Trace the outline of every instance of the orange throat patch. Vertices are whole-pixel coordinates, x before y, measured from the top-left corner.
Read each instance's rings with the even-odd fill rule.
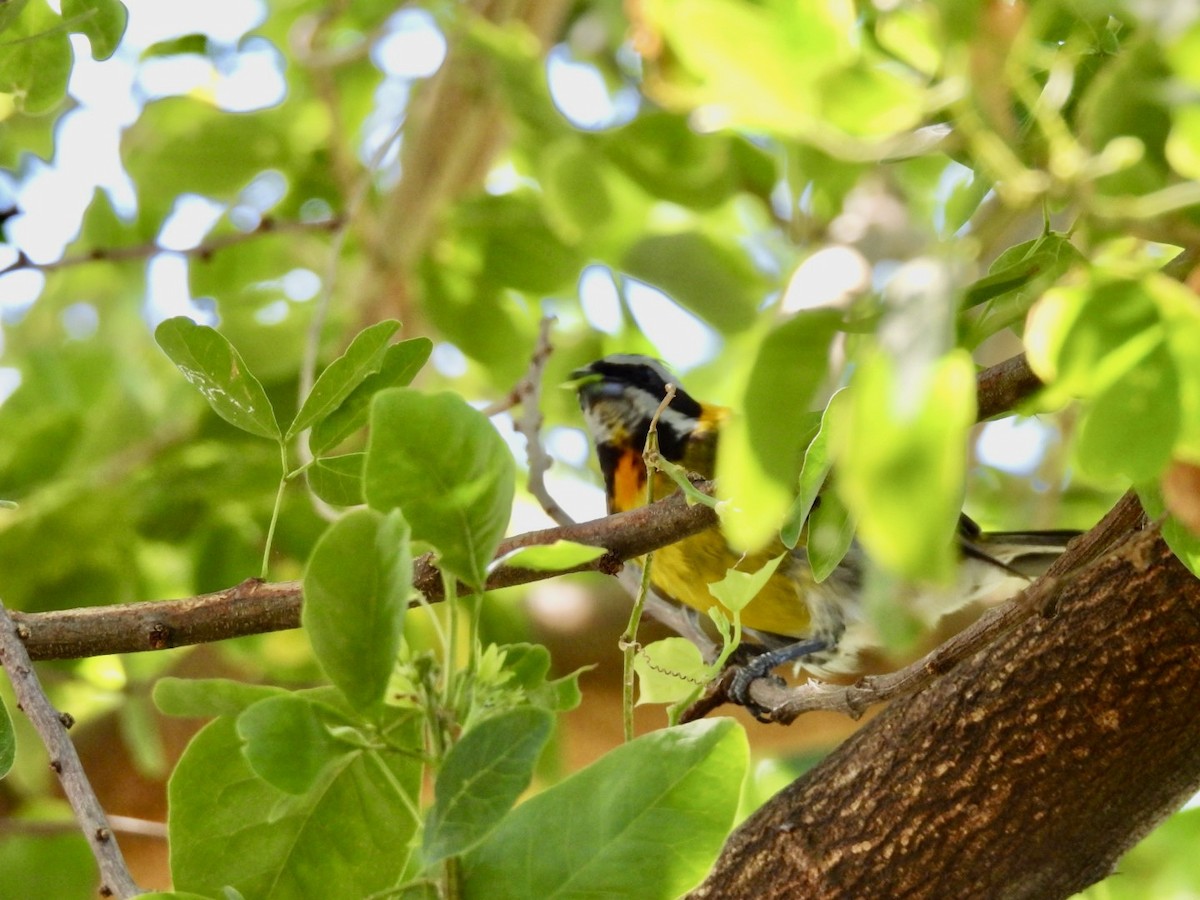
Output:
[[[646,472],[642,455],[631,448],[626,448],[618,458],[612,475],[611,512],[619,512],[645,505]]]

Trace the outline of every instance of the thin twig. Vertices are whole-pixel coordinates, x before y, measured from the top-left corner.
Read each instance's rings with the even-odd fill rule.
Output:
[[[7,671],[18,705],[36,729],[49,755],[50,766],[57,776],[98,864],[101,880],[100,894],[106,897],[129,898],[141,893],[126,865],[109,822],[88,780],[67,730],[72,721],[69,715],[55,710],[44,692],[22,640],[22,632],[0,601],[0,662]]]
[[[541,319],[538,338],[527,373],[505,399],[483,410],[487,416],[492,416],[511,409],[518,404],[521,408],[521,415],[513,417],[513,428],[525,438],[528,467],[527,489],[550,518],[560,526],[572,525],[574,521],[553,498],[545,483],[545,475],[553,461],[542,445],[540,433],[543,422],[541,410],[541,388],[545,366],[553,350],[549,335],[556,317],[547,315]]]
[[[45,263],[38,263],[29,258],[23,251],[19,251],[17,259],[0,271],[0,276],[22,270],[33,270],[48,273],[67,268],[101,262],[118,262],[147,259],[163,252],[206,260],[221,250],[267,235],[307,231],[334,231],[342,227],[342,218],[336,217],[313,221],[281,222],[265,216],[253,230],[216,236],[187,249],[164,247],[155,241],[124,247],[97,248],[82,254],[67,256]]]
[[[0,818],[0,833],[51,835],[67,833],[77,834],[79,827],[76,822],[64,819],[56,820]],[[166,841],[168,835],[167,825],[162,822],[134,817],[115,815],[110,814],[107,818],[112,831]]]

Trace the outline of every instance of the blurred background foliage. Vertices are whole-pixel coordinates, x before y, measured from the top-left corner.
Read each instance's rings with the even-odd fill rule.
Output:
[[[676,367],[693,395],[783,417],[818,407],[855,367],[883,357],[899,367],[880,383],[916,385],[911,429],[932,436],[907,459],[925,477],[966,431],[942,428],[949,405],[973,402],[939,374],[951,357],[988,365],[1020,352],[1032,304],[1057,285],[1058,303],[1042,314],[1039,374],[1075,378],[1043,402],[972,432],[965,505],[987,528],[1089,527],[1133,478],[1150,489],[1171,461],[1200,462],[1200,374],[1169,346],[1133,402],[1103,416],[1070,398],[1103,398],[1105,385],[1083,377],[1127,338],[1172,320],[1153,272],[1200,234],[1200,21],[1191,3],[1088,0],[1038,2],[786,0],[469,0],[461,3],[211,2],[184,10],[116,0],[26,0],[0,8],[0,496],[19,506],[0,510],[0,595],[8,606],[33,611],[176,597],[227,587],[257,573],[278,477],[277,450],[219,420],[152,342],[153,326],[179,313],[216,326],[235,344],[286,420],[315,364],[333,359],[361,327],[391,316],[435,346],[417,385],[450,388],[482,406],[505,397],[526,371],[543,315],[556,317],[542,403],[553,493],[577,519],[600,515],[604,505],[572,394],[556,389],[572,369],[608,352],[650,352]],[[110,813],[162,821],[162,783],[189,730],[152,712],[147,690],[164,671],[302,683],[320,678],[302,633],[283,633],[164,653],[44,664],[56,702],[81,720],[76,733]],[[549,642],[560,671],[600,661],[559,738],[561,772],[620,741],[612,680],[626,600],[598,575],[503,592],[486,609],[491,637]],[[90,897],[93,875],[26,731],[16,771],[0,786],[2,897]],[[1175,817],[1090,897],[1200,897],[1200,873],[1186,847],[1200,837],[1194,812]],[[789,731],[750,726],[764,761],[747,796],[762,802],[791,769],[771,752],[806,763],[852,728],[838,717],[810,716]],[[298,578],[326,518],[299,483],[285,495],[270,577]],[[1117,284],[1109,299],[1139,313],[1099,331],[1097,357],[1079,350],[1054,312]],[[777,335],[789,314],[833,307],[849,325],[822,351],[801,353]],[[929,480],[891,486],[865,461],[853,475],[899,528]],[[162,836],[142,821],[126,840],[143,886],[166,885]],[[769,504],[781,502],[770,478],[754,480],[755,447],[735,439],[722,472]],[[810,397],[779,390],[781,361],[823,387]],[[891,407],[878,396],[851,416],[851,442]],[[519,493],[511,531],[547,524],[536,503]],[[929,509],[958,507],[964,482],[955,477],[927,498]],[[493,418],[520,461],[525,449],[506,412]],[[1152,403],[1172,377],[1176,409]],[[1136,472],[1113,464],[1135,448]],[[1092,438],[1077,452],[1081,418]]]

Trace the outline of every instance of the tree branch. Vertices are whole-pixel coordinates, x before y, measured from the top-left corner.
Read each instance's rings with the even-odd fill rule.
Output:
[[[107,897],[129,898],[141,893],[128,869],[107,818],[90,784],[67,730],[73,722],[69,715],[55,710],[44,692],[22,639],[22,627],[16,624],[0,601],[0,662],[7,671],[18,705],[36,729],[49,755],[51,769],[55,772],[97,862],[101,878],[100,895]]]
[[[896,701],[817,766],[754,814],[733,834],[709,879],[689,897],[699,898],[971,897],[1064,898],[1109,874],[1119,856],[1200,786],[1200,717],[1194,715],[1200,672],[1194,660],[1200,639],[1200,582],[1180,564],[1155,530],[1127,532],[1107,556],[1057,583],[1055,616],[1030,617],[949,673],[941,674],[923,692]]]
[[[299,627],[302,589],[300,581],[271,583],[250,579],[223,591],[187,598],[36,613],[12,613],[33,659],[62,659],[163,649]],[[497,555],[502,556],[518,548],[567,540],[604,547],[609,553],[594,562],[562,571],[541,571],[501,565],[489,575],[487,587],[493,589],[527,583],[573,572],[593,570],[614,574],[623,562],[713,526],[716,520],[713,510],[701,505],[687,506],[682,496],[676,494],[651,506],[571,526],[551,528],[510,537],[502,542]],[[414,586],[432,602],[443,597],[440,576],[427,553],[414,563]],[[700,487],[711,492],[711,483]]]
[[[1031,397],[1043,384],[1032,371],[1024,354],[1020,354],[982,371],[977,377],[977,422],[983,422],[1012,411],[1022,402]]]

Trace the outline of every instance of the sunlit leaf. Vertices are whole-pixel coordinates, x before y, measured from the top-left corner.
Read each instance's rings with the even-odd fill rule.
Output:
[[[787,547],[794,548],[832,468],[832,455],[830,445],[831,422],[839,413],[833,413],[834,409],[841,410],[849,401],[849,394],[844,388],[833,395],[822,414],[819,429],[805,450],[804,458],[799,477],[799,492],[788,513],[781,532],[781,538]]]
[[[605,555],[605,548],[564,540],[557,540],[551,544],[535,545],[516,549],[510,553],[496,559],[493,565],[498,565],[542,571],[555,571],[568,569],[591,562]]]
[[[855,376],[846,415],[839,415],[835,427],[838,467],[836,488],[858,524],[858,535],[872,557],[902,577],[949,580],[957,558],[953,541],[963,498],[968,430],[975,419],[975,371],[968,353],[955,350],[924,372],[918,381],[901,386],[892,359],[878,352],[867,359]]]
[[[850,40],[853,11],[849,3],[812,0],[782,4],[747,4],[731,0],[671,1],[649,5],[648,18],[660,30],[682,71],[662,85],[663,98],[678,105],[685,98],[689,105],[721,109],[725,121],[755,129],[793,135],[803,133],[821,103],[816,84],[821,76],[854,59]]]
[[[18,6],[19,12],[3,31],[2,38],[4,46],[0,56],[0,93],[11,94],[17,109],[32,115],[46,114],[65,98],[73,58],[71,46],[61,18],[42,0],[29,0]]]
[[[730,569],[721,580],[708,585],[709,592],[729,611],[739,611],[745,608],[760,592],[777,569],[786,554],[781,554],[765,563],[753,573]]]
[[[216,413],[231,424],[253,434],[276,440],[281,436],[272,406],[260,382],[247,368],[236,348],[214,328],[197,324],[188,317],[180,316],[163,321],[154,332],[159,345],[185,376],[202,394]]]
[[[855,522],[835,490],[830,490],[822,494],[820,503],[813,509],[808,521],[808,535],[806,545],[809,561],[815,582],[821,583],[835,571],[848,552],[853,541],[855,532]]]
[[[112,56],[124,33],[128,17],[127,8],[118,0],[62,0],[62,13],[70,28],[87,36],[91,45],[93,59],[105,60]]]
[[[1123,475],[1133,482],[1141,482],[1154,477],[1166,467],[1179,430],[1179,383],[1165,347],[1161,345],[1122,379],[1093,398],[1082,419],[1078,436],[1077,457],[1080,467],[1088,474],[1101,480]]]
[[[689,640],[679,637],[669,637],[643,646],[635,657],[634,667],[638,680],[638,703],[675,703],[686,699],[697,693],[707,682],[711,675],[711,668],[705,662],[698,648]]]
[[[806,412],[814,405],[816,390],[825,376],[830,343],[841,321],[838,313],[823,310],[800,313],[776,328],[763,340],[752,363],[739,417],[735,415],[723,429],[717,463],[718,493],[731,503],[721,509],[723,527],[733,546],[745,549],[758,549],[775,537],[793,500],[806,446],[818,429],[820,414]]]

